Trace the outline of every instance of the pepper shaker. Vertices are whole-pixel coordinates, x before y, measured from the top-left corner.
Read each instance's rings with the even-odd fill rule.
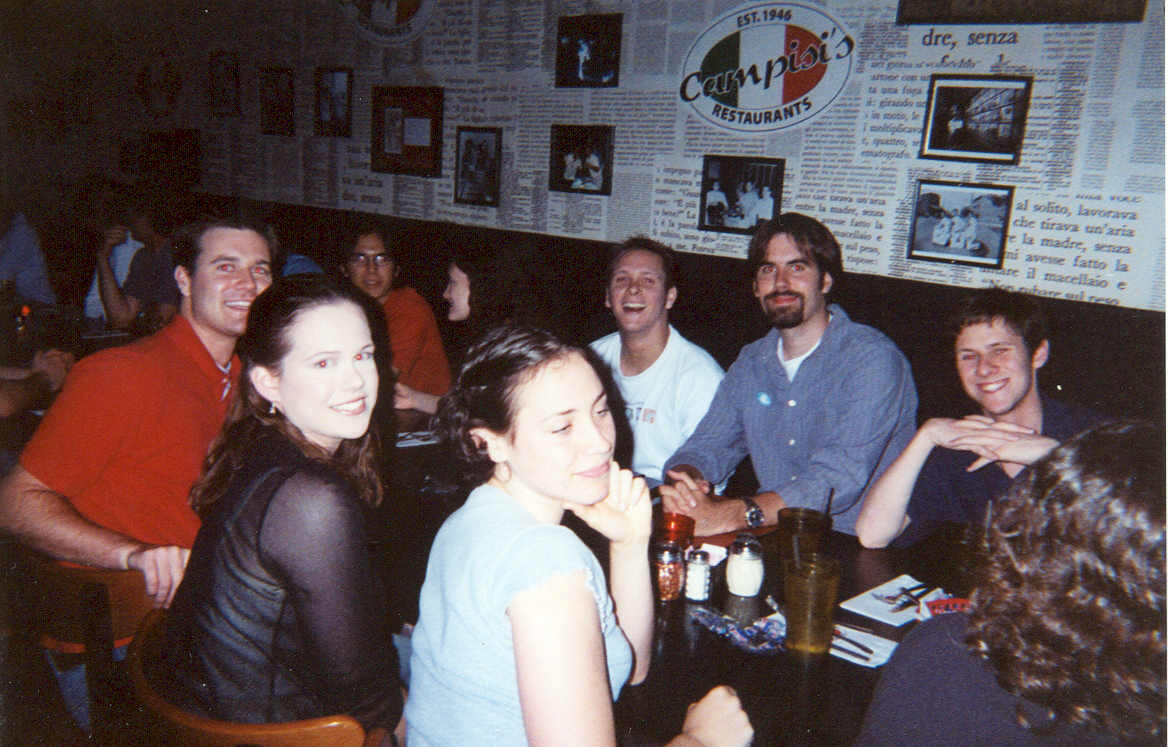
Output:
[[[695,550],[690,555],[686,570],[685,596],[688,600],[702,602],[709,600],[711,573],[708,552],[703,550]]]

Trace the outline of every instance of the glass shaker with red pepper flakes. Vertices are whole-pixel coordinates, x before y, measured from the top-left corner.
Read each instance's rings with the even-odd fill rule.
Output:
[[[683,590],[685,579],[685,567],[683,553],[680,546],[674,542],[663,542],[653,544],[652,557],[654,573],[656,579],[657,599],[661,601],[671,601],[679,598]]]

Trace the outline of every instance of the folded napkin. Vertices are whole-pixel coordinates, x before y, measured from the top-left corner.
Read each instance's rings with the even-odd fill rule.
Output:
[[[898,602],[889,600],[903,589],[911,589],[923,584],[910,575],[904,574],[898,577],[849,599],[840,604],[842,608],[871,618],[898,627],[910,621],[926,619],[931,616],[926,602],[947,597],[946,593],[940,588],[929,589],[927,593],[920,597],[921,605],[911,605],[904,609],[897,610]]]
[[[835,628],[836,636],[833,640],[830,651],[832,655],[850,662],[871,668],[879,667],[887,661],[896,647],[897,643],[884,638],[849,627],[837,626]],[[854,644],[869,648],[872,653],[865,652]]]
[[[727,556],[729,551],[724,547],[708,543],[704,543],[699,547],[694,549],[704,550],[708,553],[710,565],[712,567],[716,566],[722,562]],[[692,555],[693,549],[688,552]]]

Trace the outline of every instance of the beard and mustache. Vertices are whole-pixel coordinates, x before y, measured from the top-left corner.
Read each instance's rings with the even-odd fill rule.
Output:
[[[790,290],[786,291],[773,291],[763,297],[763,310],[770,324],[776,329],[786,329],[795,327],[801,324],[804,320],[805,299],[802,294]],[[796,303],[772,308],[766,303],[781,297],[792,297],[796,299]]]

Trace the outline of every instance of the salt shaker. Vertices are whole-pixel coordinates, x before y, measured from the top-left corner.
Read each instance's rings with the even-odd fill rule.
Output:
[[[761,588],[764,575],[764,569],[760,545],[757,539],[751,535],[742,534],[729,546],[726,571],[726,579],[729,592],[738,596],[749,597],[757,595]]]
[[[685,568],[682,551],[679,545],[673,542],[656,543],[653,547],[653,564],[657,581],[657,597],[659,601],[669,601],[677,599],[681,595],[685,579]]]
[[[695,550],[690,555],[686,571],[685,595],[688,600],[703,602],[708,600],[710,591],[711,571],[709,561],[709,552],[702,550]]]

